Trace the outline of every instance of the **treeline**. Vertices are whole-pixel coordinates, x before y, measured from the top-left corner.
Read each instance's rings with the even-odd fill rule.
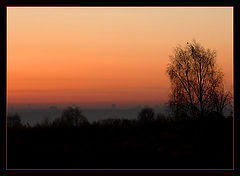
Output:
[[[138,125],[154,123],[163,123],[172,121],[185,120],[190,120],[189,116],[180,116],[182,117],[177,116],[177,118],[173,116],[168,116],[162,113],[160,113],[156,114],[152,108],[147,107],[140,110],[136,119],[131,119],[133,120],[127,119],[109,118],[95,121],[91,123],[88,121],[87,117],[84,116],[81,110],[77,107],[67,107],[67,108],[63,110],[61,116],[52,120],[51,120],[47,117],[48,118],[43,118],[42,122],[38,123],[37,124],[33,126],[29,125],[29,123],[23,124],[23,123],[20,116],[16,113],[17,114],[8,115],[7,120],[7,124],[8,128],[70,128],[93,125],[104,126],[125,126]],[[205,116],[205,119],[215,119],[213,120],[225,118],[221,113],[215,112],[208,114],[208,116]],[[228,118],[231,117],[232,116],[228,116]]]

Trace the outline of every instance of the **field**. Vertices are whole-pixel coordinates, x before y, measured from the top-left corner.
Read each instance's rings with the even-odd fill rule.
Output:
[[[96,123],[74,128],[51,128],[43,127],[12,129],[8,128],[7,153],[7,163],[9,169],[27,169],[31,168],[36,169],[57,168],[67,169],[71,168],[76,169],[125,169],[129,168],[134,169],[226,169],[232,169],[233,155],[233,139],[232,118],[223,118],[225,119],[205,120],[160,120],[142,124],[136,121],[124,120],[126,121],[105,121],[105,123]]]

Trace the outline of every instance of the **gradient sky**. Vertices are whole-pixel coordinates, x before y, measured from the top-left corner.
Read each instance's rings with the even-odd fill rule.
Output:
[[[183,45],[188,41],[195,39],[207,48],[217,49],[217,64],[222,67],[225,75],[226,88],[231,89],[232,85],[233,39],[233,7],[212,8],[131,8],[39,8],[7,7],[7,48],[8,104],[19,104],[46,103],[50,104],[75,103],[96,106],[115,103],[124,106],[143,104],[155,104],[168,101],[170,83],[166,73],[166,68],[170,56],[173,52],[173,48],[179,44]]]

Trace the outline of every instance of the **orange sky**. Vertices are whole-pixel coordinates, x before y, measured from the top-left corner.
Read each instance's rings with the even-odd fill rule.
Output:
[[[217,53],[217,63],[222,67],[225,74],[226,87],[230,89],[232,85],[233,37],[233,11],[232,7],[221,8],[115,8],[39,8],[7,7],[7,32],[8,92],[8,104],[18,103],[22,104],[41,103],[82,103],[99,105],[103,102],[116,103],[121,105],[155,104],[168,101],[170,83],[166,73],[166,66],[169,61],[169,56],[173,52],[173,48],[179,44],[183,45],[188,41],[195,39],[205,47],[216,49]]]

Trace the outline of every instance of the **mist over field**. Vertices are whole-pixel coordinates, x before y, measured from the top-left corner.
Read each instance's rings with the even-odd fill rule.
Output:
[[[41,123],[44,119],[48,118],[51,121],[61,116],[62,111],[64,107],[53,106],[45,107],[16,107],[10,106],[8,109],[8,114],[14,114],[16,113],[20,115],[23,124],[27,124],[27,123],[32,126],[36,125],[37,123]],[[117,105],[113,104],[112,103],[112,107],[106,108],[87,108],[81,109],[83,114],[88,120],[90,122],[97,121],[109,118],[118,119],[127,119],[131,120],[136,119],[137,116],[141,109],[141,108],[146,107],[147,105],[124,108],[118,108]],[[157,104],[153,106],[148,106],[149,107],[153,108],[153,109],[156,115],[157,114],[161,113],[167,116],[170,114],[170,110],[167,104]],[[227,116],[230,115],[232,111],[232,107],[228,106],[223,114]]]
[[[13,114],[18,113],[20,116],[23,124],[30,123],[28,124],[32,126],[42,122],[45,118],[49,118],[49,120],[53,120],[56,118],[60,117],[63,109],[65,108],[61,107],[54,106],[44,107],[11,107],[11,105],[8,109],[8,114]],[[91,122],[109,118],[120,119],[136,119],[141,108],[146,106],[147,105],[141,106],[139,105],[135,107],[123,108],[118,108],[117,105],[113,104],[112,107],[106,108],[87,108],[81,109],[84,116]],[[166,115],[168,114],[169,110],[169,108],[164,104],[160,105],[156,105],[152,107],[154,110],[156,114],[161,112],[162,113]]]

